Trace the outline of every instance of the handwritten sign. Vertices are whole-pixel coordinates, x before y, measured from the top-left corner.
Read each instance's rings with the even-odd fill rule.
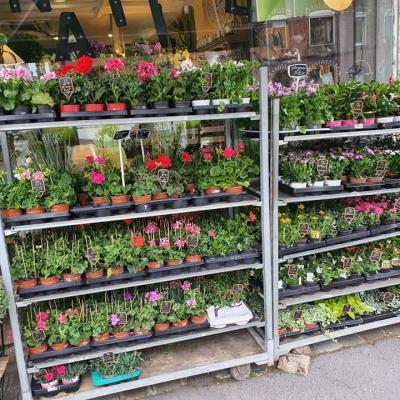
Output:
[[[305,223],[301,223],[300,225],[299,223],[299,235],[303,238],[308,234],[309,230],[309,225]]]
[[[394,299],[395,299],[395,295],[393,293],[389,292],[385,292],[383,299],[383,300],[385,304],[389,304],[393,303]]]
[[[349,269],[353,268],[352,267],[352,259],[347,257],[342,257],[342,261],[341,259],[344,268]]]
[[[290,264],[289,266],[288,264],[288,272],[287,272],[289,277],[292,278],[296,277],[298,273],[298,266],[294,264]]]
[[[356,212],[355,208],[351,207],[346,207],[348,208],[345,208],[343,215],[345,221],[349,224],[354,221]]]
[[[114,362],[114,353],[110,352],[108,352],[103,354],[103,363],[108,366],[113,364]]]
[[[161,186],[164,190],[167,185],[169,181],[169,170],[165,169],[160,169],[157,171],[157,175]]]
[[[206,93],[212,88],[213,82],[213,78],[212,73],[202,73],[202,78],[204,82],[203,81],[202,88],[204,93]]]
[[[233,285],[233,293],[236,295],[240,295],[242,294],[244,289],[243,284],[237,284]]]
[[[307,75],[308,68],[306,64],[293,64],[288,67],[288,73],[289,77],[294,78],[305,78]]]
[[[172,302],[170,301],[164,301],[160,306],[160,313],[163,315],[167,315],[171,312],[172,306]]]
[[[382,256],[382,252],[379,250],[373,250],[371,253],[370,257],[370,261],[373,263],[377,263],[380,262]]]
[[[293,313],[293,319],[296,321],[302,318],[303,314],[303,310],[295,310]]]
[[[46,334],[43,329],[39,329],[32,332],[32,337],[34,341],[41,343],[46,339]]]
[[[359,100],[351,103],[351,107],[354,120],[355,119],[357,119],[362,113],[364,105],[364,102]]]
[[[85,256],[89,262],[92,266],[95,266],[98,262],[99,261],[94,250],[92,249],[88,249],[88,251],[86,255]]]
[[[379,177],[384,177],[387,169],[387,161],[385,160],[379,160],[377,163],[376,168],[376,172]]]
[[[74,86],[73,81],[71,77],[63,77],[59,78],[59,84],[60,92],[69,100],[72,96],[74,92]]]
[[[31,184],[32,190],[38,192],[42,197],[45,192],[46,191],[44,179],[41,178],[31,179]]]
[[[116,315],[119,320],[118,325],[119,325],[123,326],[127,324],[127,314],[125,313],[117,313]]]
[[[129,130],[121,130],[123,131],[119,131],[114,134],[114,140],[122,140],[126,138],[129,134]]]
[[[322,176],[327,173],[329,166],[329,162],[327,159],[323,158],[319,158],[317,161],[316,165],[316,169],[319,175]]]
[[[342,311],[342,315],[347,315],[351,310],[351,306],[348,304],[344,304],[343,307]]]
[[[199,241],[199,237],[196,235],[187,235],[187,244],[188,248],[192,251],[196,249],[198,247]]]
[[[150,130],[145,128],[142,128],[137,131],[136,135],[139,140],[144,140],[149,138],[150,134]]]

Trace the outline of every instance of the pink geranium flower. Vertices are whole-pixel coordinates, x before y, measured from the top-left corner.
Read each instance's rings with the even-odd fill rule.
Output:
[[[86,162],[90,163],[94,163],[94,156],[90,155],[86,157]]]
[[[140,61],[137,66],[136,71],[136,75],[137,79],[143,81],[147,81],[152,77],[158,74],[158,70],[157,66],[153,63],[145,61]]]
[[[216,230],[214,229],[210,229],[208,232],[208,236],[211,237],[216,237]]]
[[[189,291],[191,287],[191,283],[189,281],[185,280],[181,285],[181,289],[186,292],[187,291]]]
[[[186,244],[186,240],[182,239],[176,239],[175,241],[175,245],[178,249],[182,249],[184,248]]]
[[[181,73],[178,69],[174,68],[173,68],[170,73],[172,79],[177,79],[181,74]]]
[[[146,300],[150,302],[151,303],[153,303],[157,301],[162,299],[162,294],[161,294],[156,291],[149,291],[151,292],[147,292],[145,295]]]
[[[50,382],[54,380],[55,376],[54,373],[49,371],[50,372],[47,372],[44,376],[44,378],[46,382]]]
[[[65,374],[66,370],[65,366],[61,365],[59,366],[55,366],[54,368],[54,372],[59,376],[63,376]]]
[[[35,315],[35,321],[38,322],[39,320],[46,321],[48,318],[48,314],[45,312],[40,312]]]
[[[118,58],[112,58],[108,60],[105,65],[104,68],[108,73],[113,73],[118,72],[123,69],[125,65],[123,61],[124,60],[122,60]]]
[[[233,149],[230,147],[226,147],[221,153],[224,158],[232,158],[238,156],[238,152]]]
[[[96,185],[100,185],[104,183],[106,178],[104,174],[95,170],[90,173],[90,180],[92,184]]]
[[[61,312],[58,318],[58,322],[61,324],[64,324],[66,322],[67,316],[66,314],[62,313]]]
[[[144,232],[147,234],[152,234],[156,233],[159,229],[156,223],[154,222],[149,222],[145,228],[144,227]]]
[[[105,159],[99,156],[97,157],[96,157],[94,161],[96,164],[100,164],[101,165],[105,164]]]
[[[37,329],[45,329],[47,327],[47,323],[45,321],[41,320],[40,320],[38,321],[37,321],[36,325]]]
[[[197,301],[195,299],[191,298],[192,299],[188,299],[186,302],[187,305],[191,307],[195,307],[197,305]]]
[[[159,245],[161,248],[168,249],[170,248],[170,240],[167,238],[161,238],[159,242]]]
[[[41,171],[37,171],[34,173],[33,174],[32,178],[35,179],[44,179],[45,176],[43,172]]]

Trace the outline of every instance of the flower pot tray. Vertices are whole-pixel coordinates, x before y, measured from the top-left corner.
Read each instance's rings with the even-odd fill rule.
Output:
[[[142,372],[140,369],[136,369],[134,372],[122,375],[112,376],[114,377],[106,378],[102,377],[102,375],[96,371],[92,371],[90,372],[92,384],[95,386],[103,386],[115,384],[120,382],[139,379],[140,376]]]
[[[17,216],[9,218],[4,218],[4,223],[5,221],[6,226],[10,226],[24,225],[35,224],[44,222],[57,221],[67,220],[70,216],[70,212],[47,212],[39,214],[24,214]]]
[[[326,241],[324,240],[319,241],[321,242],[307,242],[306,244],[302,245],[295,245],[297,246],[287,248],[279,251],[279,255],[280,257],[300,252],[312,250],[324,247],[326,246]]]
[[[389,269],[384,272],[381,271],[374,274],[371,274],[365,275],[365,279],[367,282],[390,278],[400,276],[400,269]]]
[[[127,343],[135,341],[141,343],[146,342],[149,338],[153,336],[153,333],[151,331],[147,333],[139,335],[135,334],[129,334],[127,337],[118,339],[118,338],[113,337],[105,341],[98,341],[92,340],[90,346],[97,349],[103,349],[107,347],[112,345],[123,346],[123,347],[127,345]]]
[[[244,103],[240,104],[232,103],[228,105],[227,104],[226,109],[230,112],[236,112],[247,111],[253,109],[253,104],[251,103]]]
[[[379,314],[367,314],[362,316],[364,323],[370,323],[386,319],[391,318],[397,317],[397,314],[394,312],[390,311],[386,311]]]
[[[246,324],[253,319],[253,315],[250,309],[242,302],[240,305],[231,307],[229,306],[225,306],[218,309],[218,316],[215,315],[215,306],[210,306],[207,310],[208,320],[212,328],[223,328],[229,325],[235,324],[240,326]]]
[[[289,288],[279,289],[279,299],[283,299],[289,297],[296,297],[305,294],[314,293],[320,291],[320,286],[317,284],[311,284],[309,285],[301,285],[301,287],[293,289]]]
[[[377,190],[382,188],[386,185],[383,181],[382,183],[373,183],[355,184],[345,183],[344,186],[347,191],[352,191],[350,192],[358,191],[362,191]]]
[[[350,241],[362,239],[371,236],[371,231],[367,230],[363,232],[358,232],[347,234],[349,235],[342,235],[327,239],[326,238],[326,243],[328,246],[337,244]]]
[[[191,196],[191,204],[194,206],[202,206],[206,205],[210,203],[229,202],[234,202],[241,201],[243,197],[246,193],[245,191],[237,193],[230,193],[224,192],[212,194],[195,194]]]
[[[174,327],[171,325],[167,330],[163,331],[154,331],[154,336],[157,337],[166,336],[174,334],[180,334],[192,331],[196,331],[210,328],[210,324],[207,320],[205,323],[201,324],[194,324],[190,322],[185,326],[180,328]]]
[[[358,317],[354,319],[355,320],[349,318],[343,319],[342,319],[338,322],[330,324],[325,328],[328,330],[333,330],[340,329],[353,326],[359,325],[363,323],[363,319],[360,317]]]
[[[330,131],[332,132],[351,131],[355,131],[367,129],[369,130],[373,130],[378,128],[378,124],[368,124],[370,125],[359,123],[361,124],[355,124],[350,126],[330,127]],[[330,132],[328,131],[327,131],[328,133]]]
[[[209,106],[192,106],[193,113],[198,115],[213,114],[217,113],[217,106],[211,105],[207,105]]]
[[[50,294],[47,292],[53,292],[73,290],[80,287],[85,284],[84,278],[80,281],[76,282],[67,282],[61,281],[53,285],[43,285],[39,284],[34,287],[30,288],[22,289],[24,288],[18,288],[17,291],[18,295],[22,298],[29,298],[39,294]]]
[[[55,118],[55,114],[54,112],[50,112],[48,113],[37,113],[31,114],[33,113],[25,114],[12,114],[0,115],[0,122],[3,123],[8,123],[12,124],[13,123],[34,122],[38,122],[44,120],[48,121],[49,120],[54,120]]]
[[[174,115],[191,114],[193,111],[192,107],[179,107],[173,108],[167,107],[169,108],[151,108],[140,110],[136,110],[132,109],[128,112],[132,116],[149,116],[170,115]]]
[[[357,286],[365,282],[365,280],[364,276],[354,276],[349,278],[341,280],[332,281],[332,282],[326,285],[325,286],[322,282],[321,285],[321,291],[328,291],[334,289],[340,289],[349,286]]]
[[[124,214],[130,210],[133,205],[133,202],[127,202],[123,203],[117,204],[112,205],[111,203],[107,203],[95,205],[80,206],[78,205],[74,206],[71,210],[71,214],[75,215],[82,218],[90,216],[94,216],[99,217],[106,216],[114,214]]]
[[[301,188],[299,189],[293,188],[289,185],[288,184],[280,183],[279,186],[281,190],[293,196],[313,195],[326,194],[330,194],[343,191],[344,189],[344,185],[334,186],[312,187]]]
[[[381,235],[379,234],[387,233],[395,231],[398,227],[396,222],[392,222],[394,223],[387,224],[383,224],[376,227],[373,227],[371,230],[370,228],[371,236]]]
[[[34,355],[28,355],[28,360],[33,362],[34,361],[44,360],[47,359],[60,357],[64,357],[67,355],[82,353],[86,352],[91,350],[93,348],[89,345],[79,347],[73,346],[69,346],[68,348],[61,350],[55,351],[50,348],[46,351],[40,354]]]
[[[89,119],[108,118],[113,119],[111,118],[126,117],[127,115],[127,111],[111,111],[103,110],[105,111],[91,112],[82,111],[76,112],[61,112],[60,114],[60,118],[63,119],[69,120],[82,119]]]
[[[386,177],[384,181],[386,187],[393,188],[400,187],[400,178],[388,178]]]
[[[70,393],[77,392],[80,388],[81,383],[81,379],[80,378],[77,382],[67,385],[65,385],[61,383],[59,385],[49,389],[43,389],[40,384],[32,380],[31,385],[31,387],[32,395],[36,397],[53,397],[57,395],[57,394],[61,392]]]
[[[151,200],[150,202],[137,204],[131,203],[134,207],[134,211],[139,213],[152,211],[155,210],[161,210],[171,208],[175,209],[187,207],[191,198],[192,197],[188,195],[177,198],[170,198],[159,200]]]
[[[223,257],[213,256],[208,256],[204,257],[205,262],[207,269],[211,269],[218,268],[226,266],[235,266],[239,264],[251,264],[256,263],[260,256],[259,252],[256,250],[248,250],[248,251],[227,256]]]
[[[199,271],[202,265],[203,267],[204,263],[203,260],[199,262],[187,263],[183,263],[179,265],[174,266],[170,266],[166,265],[156,269],[151,269],[147,268],[147,272],[151,277],[152,278],[156,278],[165,275],[172,275],[179,274],[185,272],[191,271],[192,272]]]
[[[134,281],[139,280],[143,278],[147,275],[145,271],[141,271],[139,272],[135,272],[129,273],[129,272],[118,275],[114,275],[108,278],[107,276],[103,276],[98,278],[90,279],[86,278],[85,280],[85,284],[91,286],[97,285],[99,286],[104,284],[115,283],[120,283],[120,281]]]
[[[317,327],[308,329],[304,329],[300,331],[287,332],[279,339],[291,338],[295,338],[300,336],[301,335],[312,335],[315,333],[320,331],[320,329],[317,325]]]

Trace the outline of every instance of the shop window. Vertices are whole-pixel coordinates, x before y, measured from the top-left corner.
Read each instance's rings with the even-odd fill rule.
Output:
[[[365,13],[361,12],[357,12],[355,18],[355,45],[358,46],[366,45],[366,39],[367,35],[366,28],[366,17]]]
[[[309,42],[310,46],[324,46],[331,45],[335,44],[335,17],[333,13],[328,15],[323,11],[322,13],[317,11],[311,14],[309,18]]]

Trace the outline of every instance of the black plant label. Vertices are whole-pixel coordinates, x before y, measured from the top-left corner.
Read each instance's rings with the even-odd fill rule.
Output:
[[[73,81],[71,77],[63,77],[59,78],[59,84],[60,92],[69,100],[72,96],[74,92],[74,86]]]
[[[113,364],[114,362],[114,353],[112,352],[108,352],[103,354],[103,363],[108,366]]]
[[[125,313],[117,313],[116,315],[119,320],[118,325],[119,325],[123,326],[127,324],[127,314]]]
[[[160,184],[163,189],[165,189],[169,181],[169,170],[165,169],[159,169],[157,172],[157,174]]]
[[[317,161],[316,165],[316,169],[318,173],[319,176],[323,176],[327,173],[329,166],[329,162],[327,159],[323,158],[319,158]]]
[[[344,304],[343,307],[342,311],[342,315],[344,315],[344,316],[348,314],[351,310],[351,306],[348,304]]]
[[[370,257],[370,261],[373,263],[377,263],[380,262],[382,256],[382,252],[379,250],[373,250],[371,253]]]
[[[299,223],[299,235],[303,238],[308,234],[309,230],[309,225],[305,223],[301,223],[300,225]]]
[[[89,249],[85,257],[86,257],[89,262],[92,266],[94,266],[98,263],[98,259],[97,259],[95,251],[93,249]]]
[[[393,293],[389,292],[385,292],[383,299],[385,304],[389,304],[393,303],[394,299],[395,299],[395,295]]]
[[[290,278],[293,278],[297,276],[298,272],[298,266],[294,264],[290,264],[289,266],[288,264],[288,271],[287,273]]]
[[[44,179],[40,178],[36,178],[31,180],[31,184],[32,190],[38,192],[42,197],[45,192],[46,191]]]
[[[172,302],[170,301],[164,301],[160,306],[160,312],[162,315],[166,315],[170,314],[172,307]]]
[[[142,128],[138,130],[136,135],[139,140],[145,140],[149,138],[150,134],[150,130],[145,128]]]
[[[380,160],[377,162],[376,169],[376,173],[378,177],[384,177],[387,169],[387,161],[385,160]]]
[[[34,341],[41,343],[46,339],[46,334],[43,329],[39,329],[32,332],[32,337]]]
[[[355,218],[356,211],[354,207],[349,207],[345,208],[343,216],[344,216],[344,220],[349,224],[353,222]]]
[[[243,284],[237,284],[233,285],[233,293],[236,295],[240,295],[242,294],[244,289]]]
[[[213,78],[212,73],[202,73],[202,77],[204,81],[204,82],[202,85],[203,92],[206,93],[212,88],[213,84]]]
[[[303,310],[295,310],[293,313],[293,319],[296,321],[302,318],[303,314]]]
[[[37,380],[41,379],[42,378],[47,374],[47,370],[45,369],[41,369],[37,372],[33,373],[33,377]]]
[[[196,235],[187,235],[187,244],[188,248],[192,251],[196,249],[198,247],[199,241],[199,237]]]
[[[351,269],[352,265],[352,259],[347,257],[342,257],[342,261],[341,259],[344,268],[349,269]]]

